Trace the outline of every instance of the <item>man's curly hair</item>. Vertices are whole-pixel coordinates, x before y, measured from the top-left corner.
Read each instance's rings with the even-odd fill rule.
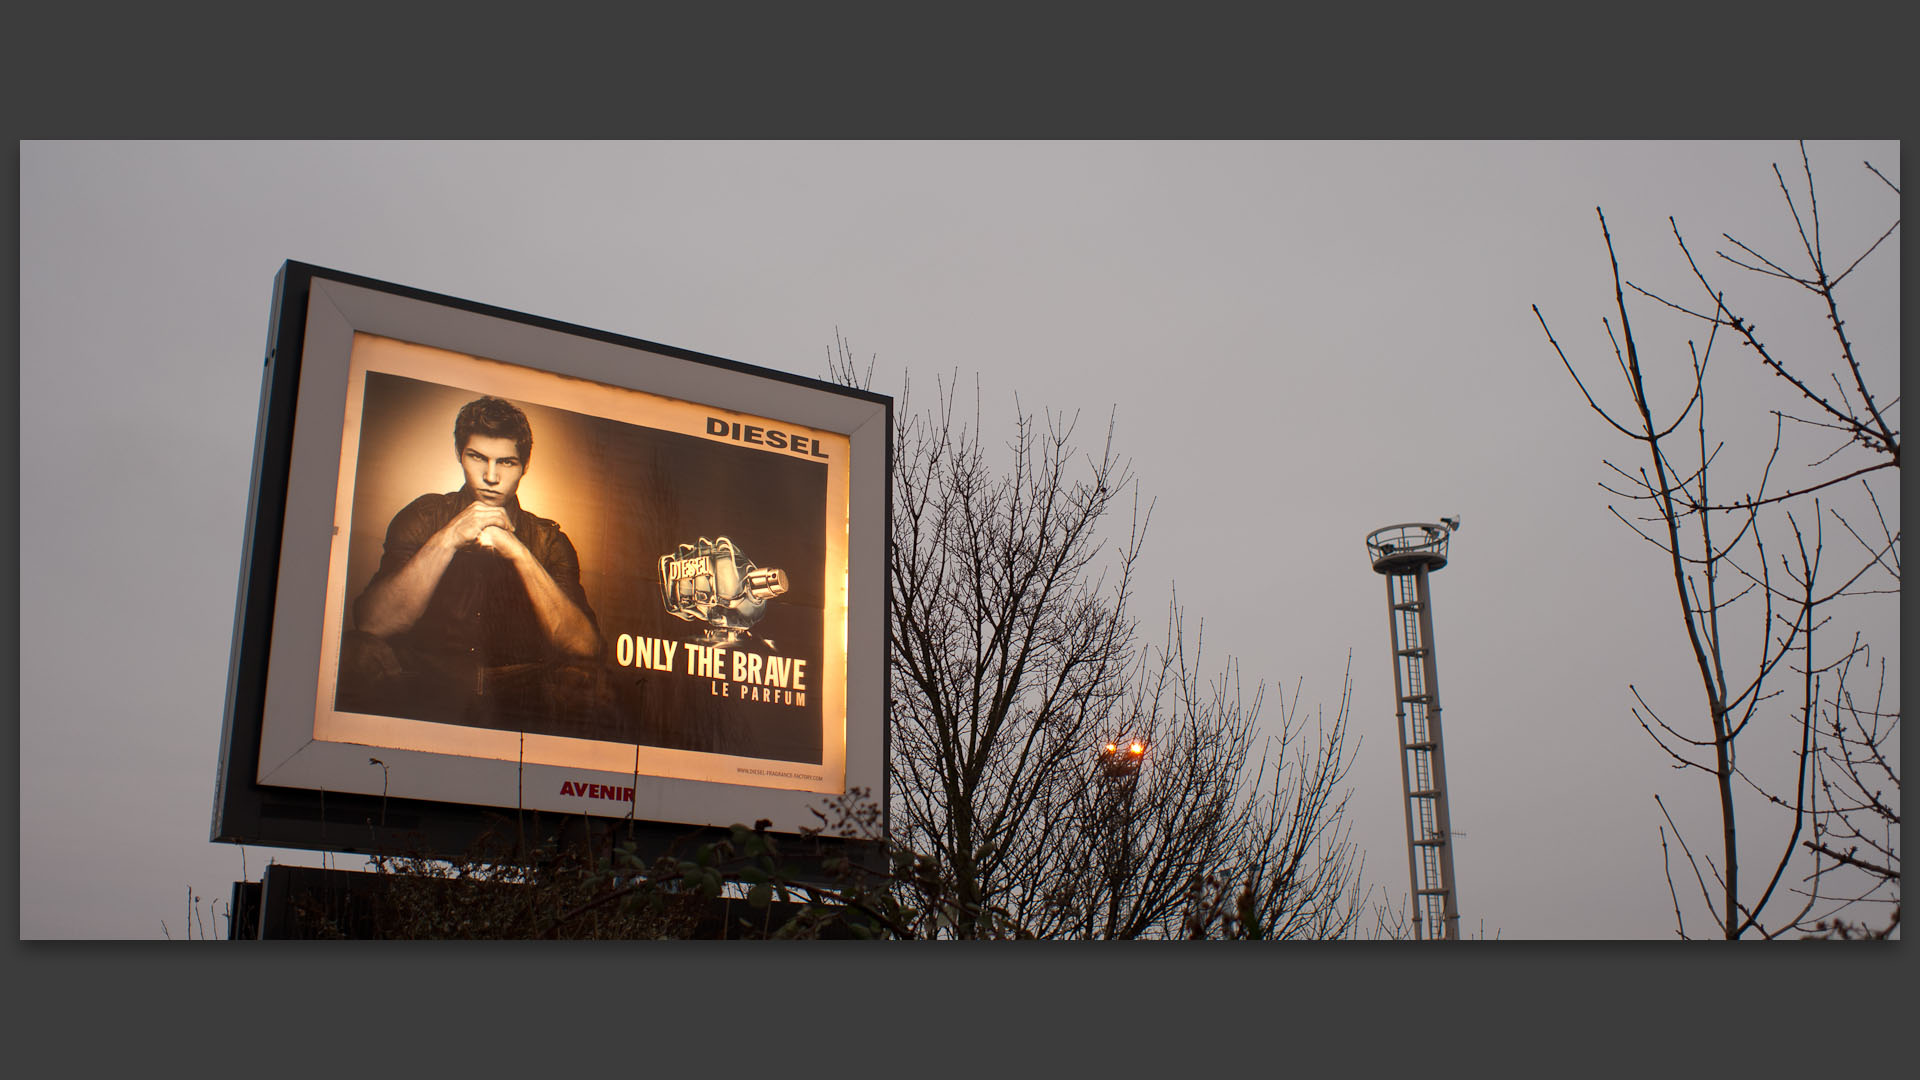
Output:
[[[458,413],[453,431],[456,454],[464,449],[468,439],[475,436],[513,439],[523,467],[530,457],[533,441],[530,424],[520,408],[498,397],[486,396],[467,403]]]

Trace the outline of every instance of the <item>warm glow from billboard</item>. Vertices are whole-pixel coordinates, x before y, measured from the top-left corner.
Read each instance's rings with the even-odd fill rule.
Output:
[[[825,792],[845,789],[849,439],[843,434],[357,332],[350,357],[312,737],[319,741],[554,766],[617,777],[648,776]],[[422,495],[465,490],[452,432],[460,406],[484,395],[505,399],[524,412],[534,439],[516,495],[523,510],[558,524],[577,552],[579,586],[598,623],[602,651],[592,675],[606,686],[579,714],[518,723],[477,712],[423,707],[410,716],[335,708],[342,681],[342,642],[354,628],[353,606],[382,562],[382,540],[400,512]],[[765,613],[752,627],[729,634],[663,605],[663,574],[681,565],[706,573],[716,565],[711,541],[724,537],[763,568],[760,580]],[[695,554],[675,563],[681,544]]]

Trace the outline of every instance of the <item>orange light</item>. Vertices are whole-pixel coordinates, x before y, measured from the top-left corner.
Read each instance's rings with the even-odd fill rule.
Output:
[[[1116,744],[1112,743],[1108,743],[1105,748],[1106,752],[1110,754],[1116,752],[1117,748]]]
[[[1131,745],[1130,750],[1133,755],[1141,755],[1144,751],[1144,747],[1142,743],[1136,740]]]

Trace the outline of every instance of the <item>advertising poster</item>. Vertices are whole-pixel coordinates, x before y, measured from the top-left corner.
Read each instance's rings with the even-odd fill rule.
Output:
[[[351,351],[312,738],[586,771],[836,793],[845,784],[849,439],[845,435],[355,331]]]

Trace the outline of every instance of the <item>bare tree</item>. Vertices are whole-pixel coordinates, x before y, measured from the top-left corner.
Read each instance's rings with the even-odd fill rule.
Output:
[[[1796,288],[1812,299],[1828,328],[1832,350],[1787,354],[1712,281],[1670,218],[1674,241],[1702,295],[1698,301],[1675,301],[1622,281],[1612,236],[1599,216],[1612,268],[1618,328],[1603,318],[1631,411],[1603,407],[1535,309],[1548,340],[1594,412],[1646,456],[1638,467],[1604,462],[1616,477],[1600,486],[1616,498],[1613,514],[1664,553],[1664,570],[1704,693],[1704,710],[1691,722],[1632,687],[1633,716],[1679,770],[1710,777],[1718,809],[1719,852],[1690,839],[1660,795],[1661,838],[1678,934],[1688,937],[1681,894],[1697,891],[1717,934],[1729,938],[1797,933],[1886,936],[1899,927],[1898,691],[1887,694],[1884,656],[1876,657],[1862,629],[1899,594],[1899,530],[1882,509],[1900,462],[1898,399],[1876,386],[1841,316],[1839,289],[1898,228],[1898,219],[1835,274],[1825,252],[1811,164],[1802,146],[1804,192],[1797,195],[1776,165],[1774,173],[1799,239],[1805,268],[1794,270],[1727,234],[1722,263]],[[1771,445],[1757,445],[1745,471],[1707,418],[1710,364],[1724,337],[1782,383],[1788,400],[1771,411]],[[1705,341],[1687,340],[1684,361],[1651,359],[1636,339],[1628,310],[1628,292],[1704,325]],[[1684,401],[1663,403],[1649,390],[1648,365],[1684,370]],[[1683,885],[1676,885],[1669,833],[1679,852]],[[1899,190],[1869,163],[1873,183]]]
[[[1090,454],[1076,443],[1076,417],[1016,409],[1004,461],[989,455],[977,412],[970,424],[957,416],[953,386],[940,385],[934,407],[916,414],[903,392],[895,433],[891,562],[892,783],[898,879],[914,899],[891,918],[916,935],[1117,938],[1218,934],[1336,937],[1354,933],[1365,901],[1360,860],[1344,825],[1348,694],[1330,723],[1316,713],[1312,732],[1296,700],[1283,713],[1278,734],[1262,739],[1262,687],[1244,695],[1231,658],[1212,680],[1202,676],[1199,633],[1190,641],[1176,603],[1158,645],[1144,644],[1131,608],[1151,507],[1142,508],[1129,467],[1114,449],[1112,421]],[[841,338],[829,353],[831,378],[856,385],[869,384]],[[1107,528],[1118,517],[1122,541],[1109,547]]]

